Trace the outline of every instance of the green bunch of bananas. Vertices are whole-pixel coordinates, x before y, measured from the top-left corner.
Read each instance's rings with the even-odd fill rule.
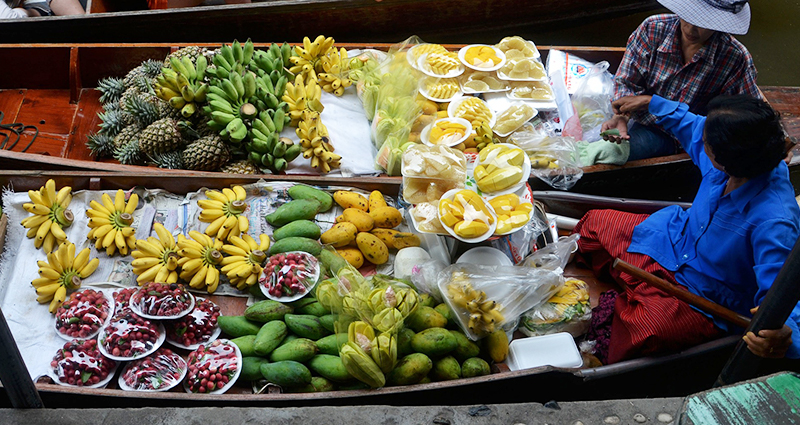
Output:
[[[249,66],[255,54],[255,49],[252,41],[249,39],[242,45],[237,39],[230,45],[223,44],[219,53],[212,57],[212,62],[215,66],[209,69],[208,73],[212,78],[227,79],[231,73],[237,73],[242,74]]]
[[[278,72],[279,74],[288,78],[292,75],[286,67],[292,54],[292,48],[289,44],[284,42],[281,46],[273,42],[267,50],[256,50],[252,60],[256,66],[255,72],[260,76],[274,72]]]
[[[171,68],[162,67],[162,72],[156,78],[156,83],[154,89],[156,95],[160,98],[169,102],[170,106],[181,111],[181,115],[187,118],[192,116],[198,109],[198,104],[205,103],[209,87],[204,81],[207,68],[207,59],[202,55],[197,57],[195,64],[187,55],[179,59],[175,57],[170,58]]]
[[[300,145],[285,137],[279,137],[285,123],[285,113],[283,109],[278,109],[273,112],[273,110],[263,111],[252,121],[251,136],[250,140],[244,145],[249,154],[250,161],[265,167],[275,172],[280,172],[285,170],[290,162],[299,156],[302,149]]]

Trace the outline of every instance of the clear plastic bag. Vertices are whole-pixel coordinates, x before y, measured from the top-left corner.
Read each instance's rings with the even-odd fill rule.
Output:
[[[149,356],[132,362],[127,365],[120,376],[120,388],[138,391],[166,391],[174,387],[181,382],[187,371],[187,362],[179,355],[166,348],[162,348]]]
[[[564,269],[566,265],[569,261],[572,254],[578,250],[577,242],[579,238],[579,234],[573,234],[561,238],[554,242],[549,244],[533,253],[524,260],[521,265],[528,267],[539,268],[551,270]]]
[[[58,383],[62,385],[97,387],[105,386],[113,376],[117,363],[103,355],[98,349],[98,341],[94,339],[88,340],[76,339],[65,343],[56,353],[51,362],[51,377]]]
[[[568,332],[575,337],[579,337],[587,332],[591,321],[591,308],[588,289],[588,285],[583,281],[576,279],[567,279],[562,288],[545,303],[524,313],[520,319],[519,330],[529,336],[537,336],[561,332]]]
[[[571,137],[548,137],[543,139],[538,143],[525,150],[531,160],[531,174],[556,189],[563,190],[569,190],[583,175],[579,150],[576,141]]]
[[[429,294],[438,302],[442,302],[442,295],[439,289],[437,280],[439,272],[446,268],[448,265],[439,260],[432,259],[412,268],[411,280],[420,294],[425,293]]]
[[[221,394],[228,390],[235,382],[241,372],[242,362],[242,356],[240,351],[234,343],[228,340],[216,340],[207,345],[202,345],[188,355],[187,363],[189,371],[184,381],[184,387],[188,393],[210,393]],[[211,374],[215,375],[214,381],[206,378]]]
[[[586,76],[582,78],[576,91],[572,96],[572,103],[577,112],[583,133],[582,140],[593,142],[600,139],[599,135],[602,124],[613,116],[611,101],[613,93],[613,75],[607,71],[609,62],[603,61],[592,66]]]
[[[486,266],[470,264],[454,264],[441,271],[437,277],[437,283],[445,302],[454,313],[461,328],[470,339],[477,340],[510,323],[516,322],[522,313],[538,306],[560,290],[564,281],[561,270],[555,271],[513,266]]]
[[[414,204],[424,202],[438,202],[443,194],[452,189],[463,188],[467,173],[467,163],[466,158],[462,152],[445,146],[435,146],[415,145],[406,150],[402,155],[403,197],[405,201]]]

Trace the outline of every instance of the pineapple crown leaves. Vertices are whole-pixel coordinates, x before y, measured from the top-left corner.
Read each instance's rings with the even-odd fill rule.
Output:
[[[158,168],[169,169],[183,169],[184,167],[183,155],[182,151],[178,150],[159,154],[147,155],[149,162],[155,164]]]
[[[139,147],[139,143],[138,139],[132,139],[131,141],[115,149],[114,154],[114,158],[122,164],[127,165],[140,165],[144,163],[144,156]]]
[[[101,103],[114,102],[118,101],[125,89],[125,86],[122,78],[109,77],[100,80],[96,89],[102,93],[99,99]]]
[[[136,123],[143,128],[146,127],[155,121],[160,118],[160,112],[158,106],[153,102],[148,101],[148,100],[138,96],[131,96],[126,99],[125,110],[130,113]]]
[[[115,148],[113,137],[108,134],[97,132],[99,133],[90,134],[87,139],[86,145],[93,155],[97,157],[108,157],[113,156]]]
[[[102,121],[99,125],[100,129],[99,133],[104,133],[112,138],[118,134],[122,129],[133,122],[133,120],[131,116],[125,112],[119,109],[111,109],[97,114]]]
[[[149,59],[142,62],[140,66],[143,67],[144,75],[151,79],[156,77],[161,71],[163,64],[160,60]]]

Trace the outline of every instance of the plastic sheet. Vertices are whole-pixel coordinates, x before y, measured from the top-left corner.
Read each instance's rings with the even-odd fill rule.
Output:
[[[94,387],[104,386],[111,378],[116,367],[116,362],[103,356],[98,349],[97,340],[80,340],[76,339],[65,343],[63,347],[57,351],[51,362],[51,375],[57,383],[64,385]]]
[[[85,339],[92,338],[98,334],[100,330],[111,318],[114,306],[113,299],[103,292],[88,288],[70,294],[56,312],[55,317],[55,324],[56,332],[61,336],[68,339],[77,338]]]
[[[292,251],[271,256],[267,261],[262,275],[259,279],[259,285],[264,295],[273,300],[284,302],[290,302],[305,296],[316,284],[320,274],[320,268],[318,260],[312,255],[299,251]]]
[[[208,393],[221,394],[228,390],[235,382],[241,372],[242,362],[242,356],[237,346],[228,340],[219,339],[207,345],[202,345],[189,354],[187,361],[188,367],[188,372],[184,381],[184,387],[187,392],[198,393]]]
[[[129,308],[115,314],[110,323],[102,329],[99,338],[99,343],[104,354],[115,360],[130,360],[145,356],[155,351],[165,338],[163,327],[148,319],[143,318],[135,313]]]
[[[572,254],[577,251],[578,246],[577,242],[580,236],[576,233],[571,235],[562,237],[558,240],[538,250],[527,257],[522,263],[523,266],[535,268],[541,268],[551,270],[564,269],[570,259]]]
[[[579,151],[575,140],[571,137],[547,137],[534,146],[530,146],[526,152],[530,156],[531,166],[531,174],[556,189],[565,190],[572,188],[583,175]]]
[[[130,297],[130,306],[133,311],[139,315],[149,318],[162,319],[173,319],[181,317],[187,314],[193,308],[194,302],[194,298],[186,289],[182,284],[171,284],[156,282],[149,282],[143,286]]]
[[[183,379],[187,371],[187,362],[179,355],[166,348],[162,348],[154,353],[144,358],[129,363],[120,375],[119,384],[121,389],[136,391],[166,391],[178,385]]]

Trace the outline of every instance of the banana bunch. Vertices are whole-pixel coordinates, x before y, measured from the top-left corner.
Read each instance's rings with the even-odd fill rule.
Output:
[[[482,336],[490,334],[506,320],[501,312],[502,306],[494,300],[488,300],[484,291],[475,290],[466,276],[461,273],[454,273],[451,282],[447,287],[449,297],[458,308],[466,311],[469,315],[468,328],[477,335]]]
[[[198,205],[202,210],[199,216],[199,220],[210,224],[206,227],[205,234],[222,240],[226,240],[233,236],[239,236],[242,232],[246,232],[249,227],[249,222],[246,216],[243,215],[248,206],[245,200],[246,196],[246,192],[243,187],[236,185],[232,189],[226,188],[222,189],[222,192],[214,190],[207,190],[205,193],[208,199],[202,200],[198,200]]]
[[[281,46],[273,42],[267,50],[256,50],[253,57],[253,61],[257,67],[256,72],[261,76],[277,71],[279,75],[283,75],[288,78],[292,75],[286,67],[292,54],[292,48],[289,44],[284,42]]]
[[[190,240],[179,233],[177,243],[179,259],[178,264],[181,268],[180,278],[188,282],[191,287],[198,289],[205,287],[208,293],[216,292],[219,282],[219,271],[217,267],[223,257],[219,250],[224,245],[221,240],[211,238],[196,231],[189,231]]]
[[[333,47],[334,41],[333,37],[327,37],[320,35],[312,42],[308,37],[304,37],[303,42],[303,46],[295,46],[293,54],[289,59],[289,63],[292,65],[288,70],[295,75],[301,75],[307,79],[318,80],[318,73],[323,71],[321,64],[321,58],[327,54]]]
[[[131,254],[134,259],[131,263],[134,273],[138,275],[137,280],[139,286],[149,282],[176,283],[178,279],[177,267],[179,258],[175,240],[170,232],[160,223],[156,223],[152,226],[159,238],[150,236],[145,240],[136,240],[136,249]]]
[[[494,142],[494,134],[492,129],[489,125],[487,121],[476,121],[478,120],[472,122],[473,127],[477,136],[475,138],[476,146],[475,146],[478,151],[480,151],[486,147]]]
[[[265,234],[260,234],[258,242],[250,236],[245,234],[241,238],[234,236],[229,239],[230,244],[226,244],[222,246],[222,251],[229,256],[223,258],[220,264],[222,266],[221,272],[226,274],[231,284],[242,290],[256,283],[261,272],[264,263],[267,257],[266,252],[269,248],[270,244],[269,236]]]
[[[138,195],[133,192],[126,205],[124,192],[120,189],[116,193],[114,200],[107,194],[103,194],[101,198],[102,203],[92,200],[86,214],[89,218],[88,225],[91,229],[88,234],[87,238],[94,240],[96,249],[100,251],[101,247],[106,250],[107,255],[112,256],[118,250],[121,255],[127,255],[129,249],[133,250],[136,246],[135,229],[131,227],[133,220],[132,214],[138,204]]]
[[[349,63],[346,48],[341,48],[338,52],[335,48],[331,48],[321,59],[321,65],[324,71],[318,75],[322,89],[337,96],[342,96],[346,87],[352,86],[352,82],[347,76],[349,69]]]
[[[57,243],[62,243],[66,241],[67,237],[63,229],[71,225],[74,218],[72,212],[67,208],[72,200],[71,187],[65,186],[56,192],[55,180],[49,179],[44,186],[37,191],[29,190],[28,194],[32,202],[23,204],[23,208],[33,215],[20,221],[22,226],[28,229],[26,236],[30,238],[35,238],[34,244],[37,249],[43,246],[46,253],[50,253]]]
[[[65,299],[67,290],[73,290],[80,287],[83,279],[91,275],[99,265],[99,259],[95,258],[89,261],[90,248],[85,248],[75,255],[75,245],[70,242],[64,242],[53,252],[47,253],[47,261],[37,261],[39,278],[33,280],[32,285],[36,290],[38,303],[50,302],[49,309],[50,313],[54,313]]]
[[[249,39],[242,45],[237,39],[229,45],[223,44],[220,49],[219,53],[215,54],[212,58],[213,67],[208,70],[209,76],[223,79],[227,79],[231,73],[235,73],[242,74],[242,72],[248,69],[255,54],[255,49],[252,41]]]
[[[181,115],[186,118],[191,117],[198,109],[198,104],[205,103],[209,87],[204,81],[208,63],[204,55],[197,56],[195,64],[187,55],[181,58],[171,57],[170,62],[171,68],[162,67],[162,72],[156,77],[155,92],[158,97],[169,102],[170,106],[181,111]]]
[[[266,167],[275,173],[284,171],[290,162],[297,158],[301,152],[301,146],[294,143],[291,139],[279,136],[285,125],[285,113],[282,108],[275,111],[271,110],[261,112],[258,118],[253,119],[251,134],[251,140],[245,143],[244,147],[248,151],[250,162]]]
[[[331,169],[340,168],[341,155],[333,153],[334,148],[329,142],[329,136],[327,128],[321,121],[318,112],[310,111],[306,111],[296,130],[296,134],[300,139],[300,145],[303,150],[303,156],[307,159],[311,159],[311,165],[323,173],[328,173]]]
[[[297,127],[299,122],[303,119],[303,113],[306,111],[314,111],[320,113],[323,111],[324,107],[320,101],[322,89],[313,78],[306,81],[302,75],[298,74],[295,78],[296,81],[287,83],[282,99],[287,104],[291,127]]]

